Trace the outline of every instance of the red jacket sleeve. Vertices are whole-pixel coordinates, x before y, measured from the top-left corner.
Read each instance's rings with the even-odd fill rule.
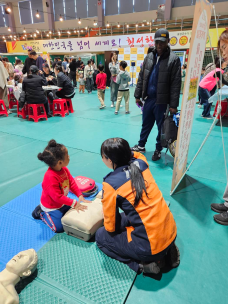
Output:
[[[82,193],[78,187],[74,179],[70,173],[70,172],[65,166],[64,170],[66,170],[69,180],[70,184],[70,188],[71,192],[77,196],[78,197],[82,195]]]
[[[72,199],[64,195],[64,194],[59,185],[59,182],[57,178],[53,178],[49,184],[47,188],[45,188],[45,192],[52,198],[52,200],[57,202],[61,204],[71,206],[72,208],[76,206],[77,202],[75,199]]]
[[[99,85],[99,73],[96,77],[96,84]]]

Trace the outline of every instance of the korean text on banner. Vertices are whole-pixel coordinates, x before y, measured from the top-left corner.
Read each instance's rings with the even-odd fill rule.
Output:
[[[202,67],[205,49],[211,17],[211,4],[205,0],[197,0],[195,7],[194,17],[188,63],[183,95],[179,128],[175,156],[172,181],[171,194],[173,193],[184,176],[186,171],[187,160],[191,134],[193,120],[196,101],[197,92],[200,75]]]

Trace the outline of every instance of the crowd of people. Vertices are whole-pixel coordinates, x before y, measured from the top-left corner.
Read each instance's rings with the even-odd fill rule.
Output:
[[[155,34],[155,47],[150,47],[140,71],[134,96],[138,105],[143,105],[142,127],[138,144],[131,148],[126,140],[119,138],[112,138],[105,140],[101,146],[100,154],[105,165],[113,171],[104,178],[102,200],[104,216],[104,226],[96,232],[96,244],[105,254],[126,264],[137,273],[158,273],[164,265],[164,261],[168,262],[171,267],[177,267],[180,262],[180,254],[175,242],[177,234],[177,228],[173,216],[151,174],[146,157],[141,154],[145,152],[146,141],[156,121],[158,129],[155,151],[152,157],[152,161],[158,161],[161,157],[162,148],[160,138],[162,124],[164,120],[164,113],[176,114],[178,110],[180,93],[183,88],[186,66],[181,67],[180,59],[169,47],[169,32],[165,29],[159,29]],[[58,98],[72,98],[75,94],[75,88],[79,84],[79,90],[83,93],[86,85],[89,94],[93,89],[93,78],[96,68],[99,72],[96,76],[97,93],[100,101],[101,109],[105,108],[105,93],[107,76],[104,72],[104,67],[101,63],[96,67],[94,62],[89,60],[85,68],[79,56],[78,62],[72,57],[69,63],[66,57],[62,63],[58,57],[52,65],[53,72],[47,63],[41,61],[35,52],[30,51],[23,68],[18,61],[16,66],[29,74],[22,82],[21,71],[15,73],[14,80],[19,83],[22,90],[21,94],[25,91],[25,99],[28,103],[35,100],[39,103],[43,103],[48,114],[50,115],[46,96],[42,86],[48,83],[55,84],[63,89],[55,93]],[[82,211],[88,208],[79,204],[86,201],[77,187],[67,167],[70,159],[67,148],[63,145],[51,140],[43,152],[38,154],[38,159],[49,166],[43,180],[41,202],[31,214],[36,219],[42,219],[54,232],[63,232],[61,217],[71,208]],[[228,60],[228,29],[222,33],[219,40],[218,49],[222,59],[222,66],[216,62],[214,66],[207,67],[203,70],[199,87],[200,104],[204,106],[203,117],[210,118],[210,107],[208,99],[216,89],[218,82],[220,86],[227,83],[224,77],[224,69]],[[117,114],[123,97],[125,98],[126,115],[129,113],[129,86],[130,76],[126,69],[127,65],[125,61],[118,62],[117,53],[112,52],[109,67],[111,74],[111,106],[114,107],[116,101],[115,115]],[[228,185],[224,195],[225,204],[211,204],[211,209],[219,213],[214,216],[215,221],[223,225],[228,225]],[[4,95],[5,82],[7,78],[11,77],[12,68],[6,59],[0,62],[0,94]],[[66,196],[70,190],[79,198],[78,202]],[[48,94],[49,99],[53,98],[51,90]],[[119,214],[119,208],[123,209],[123,213]]]

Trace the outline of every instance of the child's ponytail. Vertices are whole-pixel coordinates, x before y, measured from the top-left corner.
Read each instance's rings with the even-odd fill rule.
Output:
[[[40,161],[42,161],[51,167],[55,167],[59,160],[64,160],[66,151],[66,147],[63,145],[58,143],[53,139],[49,141],[48,145],[43,152],[38,154],[37,156]]]

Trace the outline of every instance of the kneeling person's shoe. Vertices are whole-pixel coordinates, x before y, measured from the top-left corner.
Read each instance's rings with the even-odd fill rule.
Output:
[[[136,145],[130,149],[133,151],[143,153],[146,151],[145,148],[146,147],[141,147],[138,145]]]
[[[225,206],[223,202],[223,204],[218,204],[215,203],[211,204],[211,209],[216,212],[219,213],[225,212],[228,211],[228,207]]]
[[[160,160],[161,156],[161,151],[155,150],[155,151],[152,157],[152,161],[155,161]]]
[[[34,210],[32,213],[32,217],[35,219],[40,219],[40,214],[42,211],[41,207],[40,206],[39,204]]]
[[[146,273],[149,274],[158,274],[160,272],[160,268],[156,262],[154,262],[147,264],[143,263],[142,266],[142,272],[146,274]]]
[[[175,268],[179,266],[180,262],[180,253],[178,248],[175,243],[174,243],[172,247],[168,250],[166,257],[166,259],[169,265],[173,268]]]
[[[214,215],[214,220],[218,223],[222,225],[227,225],[228,227],[228,211],[218,214]]]

